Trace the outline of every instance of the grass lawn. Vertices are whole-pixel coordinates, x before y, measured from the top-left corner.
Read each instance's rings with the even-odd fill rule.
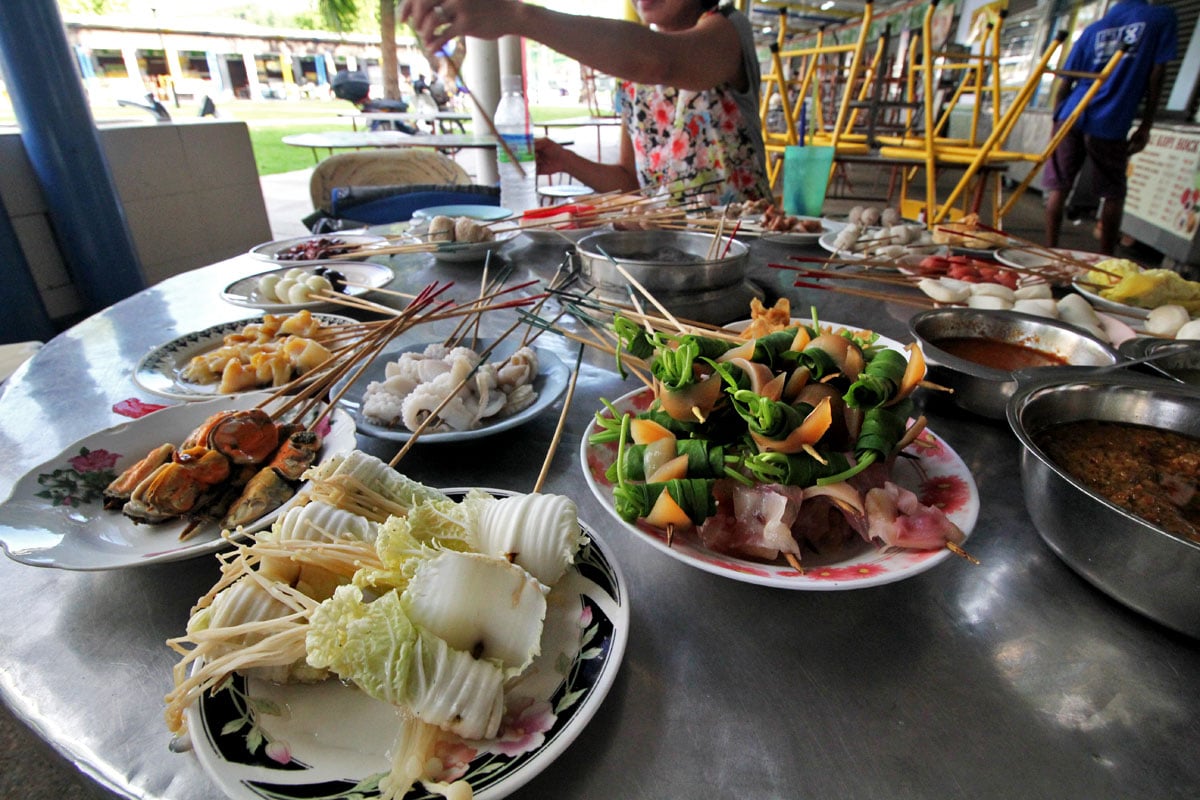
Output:
[[[260,176],[311,168],[314,162],[311,150],[285,145],[281,141],[284,136],[301,133],[353,129],[350,119],[339,115],[353,110],[351,104],[343,101],[308,100],[286,101],[250,101],[238,100],[218,105],[219,119],[235,119],[247,122]],[[95,120],[101,123],[118,121],[151,122],[149,114],[114,104],[94,104],[91,110]],[[588,115],[586,106],[576,104],[559,106],[536,106],[531,108],[531,116],[536,122]],[[194,118],[198,113],[198,105],[184,101],[178,109],[168,102],[167,107],[173,118],[179,120]],[[0,126],[16,123],[16,117],[5,96],[0,95]],[[466,129],[471,132],[469,122]]]

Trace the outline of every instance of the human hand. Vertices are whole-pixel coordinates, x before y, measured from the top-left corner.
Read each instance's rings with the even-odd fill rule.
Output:
[[[1134,132],[1129,139],[1127,147],[1129,156],[1141,152],[1148,144],[1150,131],[1149,128],[1139,127]]]
[[[495,39],[511,32],[508,28],[511,15],[514,11],[512,0],[402,0],[399,9],[399,21],[408,24],[420,39],[428,52],[434,52],[452,39],[459,36],[470,36],[486,39]]]
[[[536,138],[534,144],[537,174],[552,174],[562,172],[567,172],[567,149],[560,144],[548,138]]]

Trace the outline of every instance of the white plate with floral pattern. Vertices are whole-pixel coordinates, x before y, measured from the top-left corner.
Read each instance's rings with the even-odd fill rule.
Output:
[[[601,428],[594,424],[582,438],[580,455],[584,474],[594,495],[619,524],[637,538],[673,558],[698,569],[743,582],[793,590],[822,591],[862,589],[898,581],[922,573],[953,555],[949,549],[917,550],[877,547],[858,539],[840,550],[803,556],[803,573],[784,561],[770,562],[749,560],[708,550],[692,534],[676,532],[668,545],[666,532],[640,521],[631,525],[617,514],[613,496],[613,485],[604,474],[616,458],[617,444],[591,444],[588,437]],[[913,458],[897,458],[892,480],[915,493],[923,504],[938,506],[969,537],[978,517],[980,504],[977,486],[963,460],[940,438],[926,428],[904,452]],[[648,388],[628,393],[611,403],[618,413],[643,411],[650,406],[654,396]]]
[[[204,400],[219,396],[219,383],[201,384],[186,380],[182,373],[192,358],[223,346],[225,336],[240,332],[246,325],[262,323],[264,317],[255,317],[215,325],[203,330],[183,335],[154,348],[140,359],[134,370],[133,379],[138,386],[152,394],[176,400]],[[346,316],[327,314],[312,314],[324,325],[354,324],[356,320]]]
[[[185,540],[179,540],[186,521],[176,520],[153,525],[135,523],[118,509],[104,509],[102,490],[126,468],[164,442],[180,442],[203,421],[218,411],[251,409],[266,400],[267,393],[228,396],[169,407],[90,435],[70,445],[62,453],[34,468],[17,482],[9,498],[0,505],[0,543],[9,557],[25,564],[74,570],[104,570],[180,560],[208,554],[229,546],[215,523],[205,523]],[[318,461],[353,450],[356,440],[353,420],[343,411],[334,410]],[[248,532],[266,527],[295,500],[244,528]]]
[[[186,712],[191,741],[201,764],[217,784],[234,800],[295,800],[317,798],[378,798],[380,781],[389,768],[389,753],[398,724],[395,708],[335,679],[315,684],[280,684],[235,676],[216,693],[207,693]],[[539,659],[506,692],[507,708],[497,739],[465,742],[438,752],[452,779],[467,779],[477,800],[496,800],[513,792],[544,770],[574,741],[595,714],[616,678],[627,643],[630,615],[625,583],[614,557],[586,525],[582,525],[587,540],[574,565],[550,593]],[[429,797],[422,790],[407,793],[406,798]],[[464,489],[449,489],[451,495],[464,493]],[[497,496],[512,493],[488,489]]]

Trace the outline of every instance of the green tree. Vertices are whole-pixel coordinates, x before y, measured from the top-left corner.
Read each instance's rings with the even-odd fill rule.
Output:
[[[378,12],[381,47],[381,64],[384,96],[389,99],[400,99],[398,64],[396,42],[396,18],[397,4],[396,0],[380,0]],[[325,21],[337,31],[351,30],[360,16],[359,0],[318,0],[318,7]]]

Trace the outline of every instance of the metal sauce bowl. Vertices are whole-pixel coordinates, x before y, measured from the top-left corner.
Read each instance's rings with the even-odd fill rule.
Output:
[[[1007,405],[1007,421],[1023,445],[1021,472],[1026,506],[1042,539],[1067,565],[1100,590],[1125,605],[1181,633],[1200,638],[1200,544],[1162,530],[1107,501],[1057,466],[1033,442],[1040,432],[1056,423],[1083,420],[1127,423],[1155,427],[1200,439],[1200,397],[1194,389],[1165,379],[1122,371],[1098,375],[1086,369],[1065,368],[1052,379],[1031,379],[1032,369],[1017,374],[1021,385]]]
[[[950,307],[920,312],[910,319],[909,328],[930,366],[930,379],[953,390],[952,401],[963,410],[994,419],[1005,419],[1006,404],[1018,387],[1012,372],[979,364],[950,354],[937,346],[937,340],[955,337],[981,338],[1025,346],[1057,355],[1073,366],[1108,366],[1122,360],[1116,350],[1068,323],[1019,312]],[[1038,370],[1057,370],[1063,367],[1042,367]]]

